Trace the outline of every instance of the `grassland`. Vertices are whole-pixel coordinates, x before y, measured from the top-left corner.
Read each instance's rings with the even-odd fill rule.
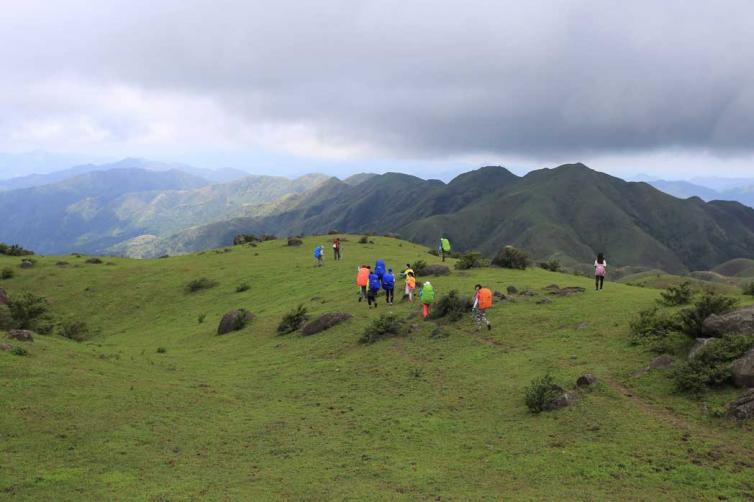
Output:
[[[586,293],[536,305],[537,297],[496,304],[490,315],[494,330],[477,334],[470,319],[443,328],[447,337],[430,337],[435,324],[420,322],[418,305],[403,304],[371,310],[356,301],[356,265],[382,257],[395,268],[415,259],[437,262],[424,248],[393,239],[374,237],[375,244],[360,245],[350,235],[342,261],[315,268],[310,250],[326,238],[306,238],[303,247],[288,247],[279,241],[152,261],[112,259],[110,264],[92,265],[77,257],[41,257],[35,266],[0,284],[13,295],[28,290],[47,297],[57,318],[84,318],[99,334],[82,344],[55,336],[37,336],[27,358],[0,352],[0,496],[20,500],[480,500],[487,499],[673,500],[754,499],[754,436],[751,425],[734,423],[711,413],[738,393],[725,388],[695,400],[675,394],[665,371],[633,375],[653,358],[645,349],[628,345],[628,320],[657,299],[658,290],[611,283],[600,293],[592,292],[590,279],[538,270],[479,269],[431,279],[440,295],[454,288],[470,295],[477,281],[503,291],[508,284],[541,292],[549,284],[587,287]],[[593,372],[601,382],[568,409],[532,416],[523,404],[524,389],[533,378],[550,372],[561,385],[570,386],[583,372]],[[354,319],[316,336],[275,335],[280,316],[302,302],[314,313],[349,311]],[[371,318],[388,311],[414,319],[419,329],[410,335],[367,345],[358,344],[358,337]],[[245,330],[221,337],[214,334],[222,313],[243,306],[258,316]],[[220,285],[191,295],[185,292],[185,284],[204,275]],[[18,265],[18,258],[0,257],[0,268]],[[252,286],[247,292],[235,293],[243,281]]]

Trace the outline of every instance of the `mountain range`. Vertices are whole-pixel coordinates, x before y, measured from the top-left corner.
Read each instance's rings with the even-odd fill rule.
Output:
[[[527,250],[534,259],[558,258],[566,265],[590,263],[597,252],[605,252],[613,264],[645,267],[678,273],[694,270],[707,270],[733,258],[754,258],[754,210],[737,202],[705,201],[696,195],[680,200],[644,182],[628,182],[576,164],[538,170],[520,177],[500,166],[490,166],[462,174],[448,183],[397,173],[375,174],[363,173],[344,180],[315,174],[295,179],[267,176],[249,176],[219,184],[177,166],[128,159],[99,170],[81,166],[70,178],[48,184],[0,192],[0,241],[20,244],[43,254],[79,252],[147,257],[184,253],[228,245],[238,233],[290,235],[325,233],[331,231],[392,233],[433,247],[441,235],[449,237],[458,251],[477,250],[489,256],[509,243]]]

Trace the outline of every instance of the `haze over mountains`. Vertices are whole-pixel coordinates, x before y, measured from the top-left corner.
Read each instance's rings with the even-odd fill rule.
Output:
[[[555,257],[568,264],[588,263],[597,251],[606,252],[615,265],[633,265],[676,272],[710,269],[732,258],[754,258],[754,210],[735,202],[705,202],[699,198],[681,199],[668,195],[643,182],[627,182],[577,164],[539,170],[520,177],[501,167],[487,167],[460,175],[448,183],[395,173],[379,175],[364,173],[343,180],[315,174],[295,179],[267,176],[244,176],[223,184],[214,182],[219,177],[235,178],[243,173],[229,171],[210,174],[188,166],[129,159],[104,166],[85,165],[39,177],[6,180],[6,186],[32,185],[0,192],[0,241],[18,243],[44,254],[79,252],[150,257],[188,252],[229,245],[237,233],[270,233],[280,235],[324,233],[332,229],[345,232],[392,232],[430,246],[444,233],[454,242],[456,250],[478,250],[491,256],[503,245],[513,244],[525,249],[536,259]],[[651,182],[685,197],[684,186]]]

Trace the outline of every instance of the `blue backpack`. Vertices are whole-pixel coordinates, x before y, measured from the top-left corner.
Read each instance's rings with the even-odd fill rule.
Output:
[[[373,290],[377,290],[380,289],[381,285],[380,278],[375,272],[372,272],[369,276],[369,288]]]
[[[395,284],[395,280],[394,275],[388,272],[383,275],[382,280],[382,285],[383,289],[387,290],[391,290],[394,289]]]
[[[314,250],[314,257],[318,259],[320,258],[322,254],[322,250],[321,246],[317,246]]]

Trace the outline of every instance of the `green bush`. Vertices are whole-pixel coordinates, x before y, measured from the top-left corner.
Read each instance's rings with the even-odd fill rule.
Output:
[[[156,349],[156,353],[161,354],[165,354],[167,351],[168,350],[164,347],[159,347]]]
[[[46,298],[28,292],[18,296],[14,296],[9,299],[8,307],[15,326],[20,329],[28,329],[32,330],[40,326],[42,321],[49,319],[48,313],[49,305]]]
[[[415,275],[424,275],[425,272],[428,265],[427,265],[426,261],[422,260],[417,260],[411,265],[411,269],[414,271]]]
[[[58,328],[58,334],[63,337],[77,341],[84,341],[90,336],[90,330],[88,325],[85,321],[77,320],[66,320],[61,322]]]
[[[711,315],[716,314],[724,314],[733,310],[738,302],[735,298],[724,296],[711,291],[706,291],[701,298],[696,301],[692,306],[679,312],[679,317],[680,331],[695,338],[702,336],[702,326],[705,319]]]
[[[555,259],[550,259],[549,261],[539,263],[540,268],[553,272],[559,272],[561,268],[560,260]]]
[[[661,292],[661,298],[659,302],[667,306],[671,306],[686,305],[690,303],[693,298],[694,293],[691,287],[691,282],[686,281],[677,286],[668,287],[665,291]]]
[[[0,243],[0,255],[15,256],[27,256],[35,254],[33,251],[27,250],[20,246],[15,244],[13,245],[8,245],[4,243]]]
[[[309,319],[307,308],[300,304],[298,307],[285,314],[280,323],[277,329],[278,334],[287,334],[295,331],[302,327],[305,322]]]
[[[358,241],[359,244],[366,244],[370,241],[369,240],[368,236],[364,235],[365,236],[360,237]]]
[[[200,291],[205,289],[209,289],[218,285],[216,281],[209,279],[205,277],[201,277],[193,280],[188,283],[186,287],[186,292],[192,293]]]
[[[638,317],[630,322],[629,326],[630,330],[630,335],[632,343],[637,344],[644,342],[656,342],[670,334],[679,330],[680,326],[678,319],[674,316],[660,311],[656,308],[640,311]]]
[[[552,378],[549,374],[542,377],[535,378],[525,390],[525,403],[531,413],[539,413],[544,411],[547,404],[558,397],[563,393],[563,389],[554,383]]]
[[[24,348],[19,346],[16,346],[11,349],[10,353],[17,356],[26,356],[30,353]]]
[[[382,314],[380,317],[372,321],[370,325],[366,327],[359,340],[359,343],[370,344],[389,337],[400,335],[404,333],[404,323],[394,314]]]
[[[451,322],[455,322],[461,319],[472,310],[473,303],[470,299],[461,297],[457,290],[451,290],[448,294],[441,297],[435,304],[431,312],[431,319],[437,319],[444,318]]]
[[[200,324],[204,323],[207,314],[205,313],[203,313],[199,315],[197,319],[198,323]]]
[[[3,280],[7,280],[13,278],[15,274],[15,272],[12,268],[8,267],[2,268],[2,272],[0,272],[0,276]]]
[[[290,246],[294,247],[295,246],[299,246],[303,245],[303,240],[299,238],[293,237],[289,237],[287,241],[287,245]]]
[[[250,289],[250,285],[247,283],[243,283],[236,287],[236,292],[239,293],[247,291]]]
[[[100,258],[94,257],[90,258],[88,258],[85,262],[85,263],[90,264],[102,264],[103,262]]]
[[[456,263],[454,267],[460,270],[464,270],[474,268],[482,267],[481,254],[477,252],[464,252]]]
[[[749,296],[754,296],[754,282],[749,282],[749,283],[743,286],[743,294]]]
[[[519,269],[523,270],[527,268],[529,264],[528,255],[523,251],[511,246],[505,246],[495,257],[492,261],[493,265],[511,269]]]
[[[731,368],[731,362],[745,354],[754,344],[754,337],[748,336],[725,336],[725,337],[713,340],[707,343],[694,358],[677,366],[673,373],[674,382],[677,390],[683,392],[696,395],[703,393],[710,386],[717,386],[731,382],[732,377]]]

